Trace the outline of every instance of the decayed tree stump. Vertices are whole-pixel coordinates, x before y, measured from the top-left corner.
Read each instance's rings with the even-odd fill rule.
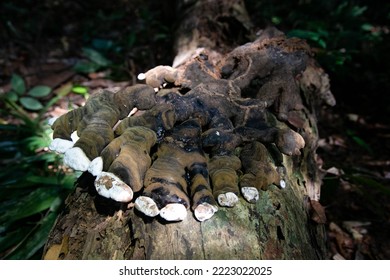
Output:
[[[180,11],[181,18],[175,48],[178,54],[173,63],[175,69],[165,74],[166,68],[156,68],[145,82],[159,86],[168,80],[170,87],[193,94],[200,90],[203,102],[216,107],[214,94],[208,97],[208,90],[226,93],[226,99],[242,105],[246,113],[238,113],[234,122],[244,124],[235,126],[231,133],[242,141],[231,150],[240,154],[243,168],[238,174],[243,183],[244,173],[257,185],[261,179],[266,181],[260,188],[258,201],[250,203],[241,198],[233,208],[220,207],[213,217],[202,222],[197,221],[190,210],[183,221],[171,223],[159,218],[150,218],[141,213],[130,204],[116,202],[99,196],[93,186],[95,178],[87,172],[78,180],[75,192],[68,197],[65,208],[52,231],[45,248],[44,259],[57,259],[322,259],[326,257],[325,231],[323,224],[325,217],[322,207],[319,203],[321,176],[315,154],[317,143],[316,111],[322,103],[333,105],[335,101],[329,90],[329,82],[327,76],[315,62],[306,43],[297,39],[288,39],[279,31],[273,28],[266,29],[253,36],[252,27],[243,2],[238,0],[220,1],[183,1]],[[257,142],[264,142],[269,154],[261,159],[274,167],[257,172],[258,164],[251,154]],[[258,121],[265,125],[268,129],[259,129]],[[280,131],[289,131],[286,137],[281,137]],[[304,141],[304,148],[300,145],[301,137]],[[249,37],[253,42],[245,44]],[[272,179],[275,173],[277,180]],[[250,124],[251,120],[257,124]]]

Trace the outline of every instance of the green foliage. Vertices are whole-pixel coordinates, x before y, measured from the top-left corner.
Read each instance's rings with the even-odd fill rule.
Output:
[[[383,92],[389,92],[390,88],[389,78],[390,74],[390,28],[389,24],[390,2],[377,0],[367,1],[360,0],[298,1],[266,0],[262,1],[246,0],[247,7],[251,14],[252,19],[257,26],[275,25],[279,29],[291,36],[303,38],[312,46],[316,55],[316,59],[330,76],[331,82],[331,89],[339,105],[344,103],[355,108],[355,113],[374,115],[378,120],[389,122],[390,114],[386,113],[390,111],[390,95],[384,95]]]
[[[73,189],[75,174],[67,172],[61,168],[62,156],[53,153],[49,153],[47,148],[51,141],[51,129],[43,117],[49,107],[71,91],[72,85],[66,85],[59,89],[54,97],[45,101],[45,106],[39,99],[43,97],[47,98],[53,91],[47,86],[37,86],[27,91],[23,79],[17,75],[13,75],[11,81],[12,90],[2,97],[7,109],[1,109],[2,115],[8,114],[13,116],[13,121],[18,124],[3,122],[0,126],[0,132],[3,136],[0,140],[0,152],[2,156],[0,160],[0,210],[2,214],[0,218],[0,259],[19,259],[40,258],[39,251],[44,244],[64,201],[68,193]],[[36,111],[35,115],[29,112]]]
[[[16,46],[32,57],[41,50],[52,48],[51,43],[43,47],[37,46],[49,38],[51,42],[56,42],[55,47],[67,56],[74,57],[74,54],[79,54],[78,59],[75,64],[76,71],[81,74],[86,74],[107,70],[106,78],[114,80],[128,80],[133,71],[138,71],[138,67],[144,71],[158,65],[163,65],[171,63],[173,59],[171,51],[173,32],[171,28],[175,20],[173,5],[176,5],[171,1],[143,1],[139,0],[110,2],[102,0],[70,1],[61,0],[55,1],[5,0],[0,2],[0,16],[3,29],[0,33],[0,39],[10,50]],[[105,62],[95,60],[95,54],[104,58]]]
[[[29,90],[27,94],[30,96],[37,98],[41,97],[45,97],[49,95],[51,92],[51,88],[47,86],[36,86]]]
[[[390,197],[390,190],[388,186],[388,182],[379,176],[377,173],[357,167],[346,167],[341,170],[341,175],[326,175],[323,180],[323,184],[321,188],[321,203],[331,208],[338,204],[338,207],[328,212],[334,214],[337,212],[338,218],[349,220],[352,216],[355,220],[357,216],[361,220],[372,220],[372,215],[375,215],[375,220],[386,221],[387,217],[386,207],[383,206]]]
[[[11,84],[12,88],[17,94],[21,95],[25,93],[25,89],[26,89],[24,81],[19,75],[14,74],[11,78]]]
[[[19,100],[19,101],[24,108],[33,111],[37,111],[43,108],[43,107],[42,103],[38,100],[32,97],[21,97]]]
[[[79,85],[76,85],[72,87],[71,91],[76,94],[83,96],[86,100],[89,98],[89,91],[88,87],[83,86]]]
[[[358,185],[362,187],[362,188],[373,189],[378,192],[382,195],[385,195],[390,196],[390,189],[383,184],[375,177],[371,174],[369,174],[361,172],[355,172],[345,176],[347,180],[351,181],[353,183]],[[365,194],[368,190],[364,190]]]
[[[46,86],[39,85],[34,87],[27,92],[25,83],[21,76],[13,74],[11,78],[11,91],[5,95],[5,100],[8,105],[14,108],[16,113],[18,113],[20,118],[23,113],[24,117],[28,114],[22,110],[26,109],[32,111],[36,111],[40,110],[44,108],[39,98],[47,97],[51,92],[51,88]]]
[[[12,56],[34,62],[41,50],[52,50],[53,45],[46,42],[47,37],[65,57],[74,57],[75,52],[79,56],[74,68],[78,73],[88,74],[104,70],[107,79],[128,80],[130,71],[137,71],[134,67],[129,70],[131,64],[146,70],[158,64],[166,64],[172,61],[169,41],[171,33],[165,22],[161,18],[161,3],[136,0],[111,2],[99,0],[95,1],[30,1],[26,0],[16,1],[7,0],[0,3],[0,17],[4,27],[0,33],[0,38],[4,45],[4,49],[16,51],[7,62],[12,62]],[[56,92],[44,86],[39,86],[29,89],[21,76],[14,74],[11,79],[11,90],[3,95],[0,101],[6,108],[0,108],[0,155],[0,210],[2,214],[0,218],[0,259],[19,259],[40,258],[39,253],[56,218],[65,198],[72,188],[75,181],[75,174],[70,174],[63,168],[61,156],[46,151],[51,139],[51,131],[44,119],[50,107],[71,91],[87,98],[89,93],[87,88],[77,85],[69,85]],[[4,72],[0,79],[7,79]]]
[[[318,29],[316,32],[305,30],[297,29],[295,29],[291,31],[287,34],[291,37],[297,37],[313,41],[314,42],[319,46],[324,49],[327,47],[327,42],[326,42],[329,36],[328,32],[322,29]]]
[[[385,31],[377,22],[377,15],[371,17],[367,15],[370,11],[371,15],[376,3],[364,4],[360,1],[343,0],[341,1],[332,0],[330,1],[263,1],[255,3],[248,1],[250,5],[254,5],[263,15],[258,18],[265,18],[267,23],[272,23],[286,32],[288,36],[306,39],[313,47],[317,48],[318,58],[324,66],[332,70],[336,70],[347,63],[352,62],[354,55],[362,50],[363,46],[369,44],[373,45],[382,41],[385,35]],[[389,8],[389,4],[383,4],[383,9]]]
[[[74,65],[74,70],[81,73],[90,73],[107,68],[107,67],[112,66],[112,62],[105,57],[104,55],[97,51],[91,48],[87,48],[85,46],[82,50],[83,56],[87,59],[77,62],[75,66]]]
[[[369,144],[356,134],[353,130],[349,129],[347,129],[346,132],[347,135],[359,146],[371,154],[373,154],[373,150]]]
[[[18,74],[13,74],[11,80],[11,90],[2,96],[2,100],[6,105],[9,110],[7,112],[23,122],[24,126],[20,129],[31,131],[29,133],[42,132],[42,117],[47,112],[48,108],[54,104],[60,99],[69,93],[72,87],[71,85],[67,84],[60,89],[57,93],[57,95],[50,99],[45,101],[45,105],[41,102],[40,98],[47,98],[52,93],[52,89],[50,87],[39,85],[32,88],[26,92],[26,87],[23,79]],[[31,111],[37,112],[37,116],[32,119],[29,113]]]

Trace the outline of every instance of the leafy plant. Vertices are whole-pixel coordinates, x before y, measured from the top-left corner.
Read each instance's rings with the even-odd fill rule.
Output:
[[[74,70],[81,73],[91,73],[108,67],[113,63],[102,54],[94,49],[85,47],[83,48],[82,49],[82,53],[86,60],[82,60],[76,63],[75,67],[74,65]]]
[[[19,102],[25,109],[35,111],[39,110],[43,108],[43,106],[39,99],[48,96],[51,92],[51,88],[47,86],[39,85],[41,86],[36,86],[26,92],[26,86],[23,79],[17,74],[13,74],[11,80],[11,85],[12,89],[6,94],[6,98],[11,102]]]
[[[347,129],[346,132],[347,135],[359,146],[371,154],[373,154],[373,150],[371,146],[354,132],[353,130],[349,129]]]
[[[7,112],[18,119],[23,122],[23,129],[42,132],[41,125],[43,116],[52,105],[69,93],[72,86],[67,84],[57,91],[57,94],[43,105],[40,99],[44,97],[48,97],[52,90],[51,88],[43,85],[36,86],[27,91],[26,90],[26,86],[24,81],[18,74],[13,74],[11,80],[11,90],[2,97],[2,101],[6,104],[9,111]],[[37,112],[36,117],[32,118],[28,111],[33,111]]]
[[[76,85],[72,87],[72,92],[83,96],[86,99],[90,98],[89,97],[89,92],[87,87],[78,85]]]
[[[385,11],[389,4],[371,3],[361,3],[361,1],[354,1],[346,0],[338,1],[334,0],[326,1],[260,1],[249,1],[247,2],[257,8],[261,15],[257,18],[266,18],[266,24],[270,23],[285,31],[290,37],[299,37],[307,40],[311,46],[317,48],[318,58],[323,65],[332,70],[337,70],[342,67],[348,62],[352,62],[355,55],[364,49],[369,49],[368,46],[372,47],[383,40],[387,31],[377,20],[386,16]],[[378,54],[371,53],[373,56]],[[264,23],[258,25],[261,27]]]
[[[0,218],[0,259],[21,259],[40,258],[39,251],[44,244],[64,201],[68,193],[72,190],[76,175],[69,172],[61,166],[62,159],[60,155],[49,153],[47,148],[51,140],[51,130],[47,122],[43,117],[51,105],[70,92],[73,85],[69,84],[60,88],[55,96],[47,101],[45,105],[39,100],[43,97],[48,97],[52,90],[44,86],[37,86],[27,90],[23,79],[17,75],[13,75],[11,81],[11,91],[4,95],[2,99],[7,109],[1,109],[2,115],[7,114],[12,116],[12,120],[15,124],[3,120],[0,129],[2,136],[0,143],[0,153],[2,157],[0,161],[0,210],[2,214]],[[31,111],[38,112],[31,115]]]

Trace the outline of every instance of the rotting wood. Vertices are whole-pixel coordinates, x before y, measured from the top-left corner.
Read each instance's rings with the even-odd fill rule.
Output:
[[[242,33],[249,32],[242,1],[197,1],[188,10],[182,26],[193,31],[184,34],[192,34],[189,39],[178,36],[179,63],[175,60],[176,69],[164,68],[154,69],[155,81],[165,81],[202,99],[208,108],[221,107],[221,101],[228,100],[227,104],[238,103],[240,108],[246,108],[245,114],[237,113],[235,122],[243,125],[233,127],[234,132],[225,135],[238,135],[242,142],[264,142],[269,152],[268,161],[278,174],[279,187],[271,183],[265,190],[259,187],[259,199],[254,203],[248,203],[240,197],[234,208],[219,208],[212,218],[199,223],[189,210],[185,219],[177,223],[167,223],[159,218],[148,218],[133,208],[128,209],[122,204],[113,202],[97,196],[93,188],[93,178],[87,174],[79,182],[80,187],[89,188],[89,192],[82,193],[79,187],[68,199],[65,211],[59,218],[46,246],[46,251],[55,244],[63,244],[62,240],[67,237],[69,249],[58,258],[71,259],[321,259],[325,257],[325,234],[321,219],[313,217],[312,201],[319,201],[321,175],[317,166],[315,153],[318,135],[315,112],[322,100],[330,105],[334,103],[329,88],[329,82],[326,75],[320,67],[316,66],[310,54],[310,49],[303,41],[287,38],[276,29],[268,29],[260,33],[255,42],[234,49],[231,42],[222,44],[226,38],[230,23],[241,23]],[[223,150],[240,151],[240,143],[225,141],[215,150],[216,142],[210,139],[211,154]],[[183,110],[184,115],[176,114],[184,121],[193,115]],[[266,130],[247,124],[251,122],[268,126]],[[200,38],[206,37],[222,40],[217,44]],[[215,19],[214,26],[224,27],[217,30],[206,29]],[[235,110],[226,109],[222,116],[227,116]],[[212,11],[214,17],[207,17],[206,11]],[[305,144],[304,149],[299,143],[303,140]],[[221,95],[209,95],[210,91]]]

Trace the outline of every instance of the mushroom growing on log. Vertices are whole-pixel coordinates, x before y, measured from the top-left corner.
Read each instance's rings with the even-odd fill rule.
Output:
[[[91,97],[84,106],[60,117],[53,125],[54,137],[51,149],[65,154],[64,162],[76,170],[89,171],[93,176],[97,193],[119,203],[118,209],[123,209],[128,227],[121,236],[131,249],[115,248],[120,258],[324,258],[323,228],[309,225],[310,201],[318,201],[321,177],[315,159],[317,135],[315,113],[321,99],[330,105],[334,105],[326,74],[315,63],[309,46],[302,40],[287,37],[275,28],[269,28],[260,32],[254,41],[235,48],[220,50],[206,40],[201,48],[197,45],[184,51],[179,40],[179,54],[172,66],[158,66],[139,76],[145,79],[145,84],[127,87],[117,92],[103,91]],[[231,0],[232,9],[213,11],[224,14],[235,10],[243,1]],[[202,0],[192,9],[206,13],[203,5],[214,5]],[[99,225],[113,230],[120,221],[113,220]],[[174,241],[162,244],[168,233],[179,235]],[[70,136],[76,130],[80,139],[72,144]],[[55,232],[50,242],[63,238],[63,233]],[[92,249],[83,253],[81,258],[93,258]],[[104,246],[90,239],[88,248]],[[191,33],[195,41],[206,34]],[[294,244],[294,240],[305,242],[305,247]],[[178,242],[184,246],[185,251],[174,245]],[[195,24],[183,24],[182,28],[189,28]],[[65,215],[60,223],[68,224]],[[203,20],[212,18],[197,14]],[[289,224],[288,219],[295,219],[294,224]],[[201,246],[195,241],[202,237]],[[138,112],[129,115],[135,107]],[[242,202],[241,195],[249,202]],[[190,208],[194,215],[187,215]],[[214,241],[214,235],[222,237]],[[114,258],[104,254],[102,258]],[[226,243],[230,249],[224,250]],[[246,239],[238,238],[244,234]],[[251,248],[249,254],[245,248]]]
[[[237,203],[239,191],[238,173],[241,168],[241,161],[235,154],[237,147],[251,141],[275,144],[280,152],[289,156],[298,155],[305,144],[303,137],[292,129],[287,127],[280,129],[270,122],[286,121],[289,113],[302,107],[298,82],[282,79],[287,75],[291,80],[304,70],[305,61],[309,59],[308,47],[302,42],[292,41],[282,36],[271,37],[263,35],[258,40],[234,50],[214,65],[202,54],[185,65],[185,72],[168,67],[157,67],[145,73],[146,81],[152,85],[135,85],[114,93],[105,91],[88,100],[85,106],[63,115],[53,124],[54,142],[68,140],[76,128],[79,138],[72,148],[65,151],[65,162],[74,169],[84,171],[93,169],[98,158],[103,161],[103,173],[98,174],[95,183],[98,193],[120,202],[131,202],[133,192],[138,192],[145,187],[142,197],[138,198],[137,209],[151,216],[159,214],[167,220],[182,220],[186,215],[186,210],[190,205],[187,178],[191,172],[190,165],[197,163],[196,157],[210,150],[209,171],[213,192],[220,205],[231,207]],[[184,94],[180,93],[181,81],[200,74],[205,78],[197,83],[192,83],[189,91]],[[149,152],[156,141],[158,132],[161,137],[156,159],[150,168]],[[267,81],[254,96],[249,96],[253,80],[263,80]],[[173,89],[167,88],[156,94],[153,87],[162,87],[168,80],[177,87]],[[195,134],[184,125],[191,120],[199,125]],[[141,205],[154,208],[150,198],[157,204],[159,211],[151,212],[142,209]],[[141,115],[128,116],[133,107],[143,111]],[[272,119],[272,113],[277,114],[277,119]],[[155,131],[145,133],[144,128]],[[256,175],[261,176],[275,176],[272,174]],[[274,92],[275,82],[279,90]],[[256,200],[257,194],[248,200]],[[274,90],[265,90],[269,85]],[[194,149],[199,150],[196,154],[192,153]],[[176,215],[172,211],[183,212]],[[293,82],[294,88],[288,87]],[[281,75],[282,70],[288,73]],[[141,134],[149,133],[150,137]],[[114,127],[120,121],[119,125]]]

